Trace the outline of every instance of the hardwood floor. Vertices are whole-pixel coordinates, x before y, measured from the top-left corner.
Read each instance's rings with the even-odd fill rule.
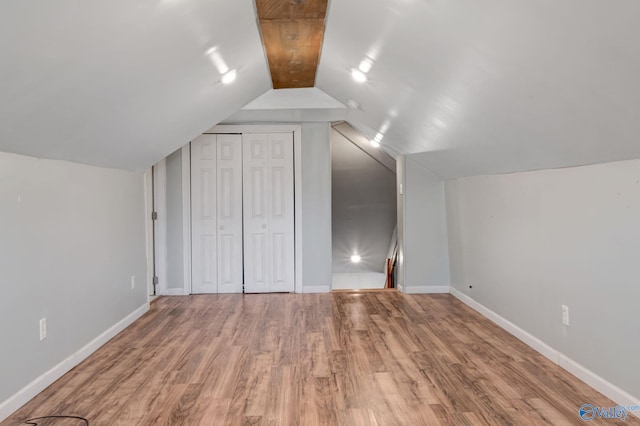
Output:
[[[153,303],[150,312],[7,419],[2,425],[17,425],[27,418],[56,414],[71,414],[86,417],[92,425],[383,425],[582,424],[577,408],[586,403],[607,407],[616,405],[449,295],[403,295],[395,292],[345,293],[326,294],[210,295],[162,298]],[[606,420],[601,424],[640,424],[640,420],[630,415],[625,422]],[[39,425],[80,425],[79,421],[53,421]]]

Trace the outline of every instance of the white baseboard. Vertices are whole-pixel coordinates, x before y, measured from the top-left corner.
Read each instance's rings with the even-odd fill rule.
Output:
[[[164,295],[169,296],[180,296],[185,295],[184,288],[168,288],[164,294]]]
[[[559,364],[559,353],[554,349],[539,339],[517,326],[483,305],[482,305],[467,295],[452,287],[449,292],[455,297],[496,324],[546,357],[556,364]]]
[[[406,294],[433,294],[450,293],[450,286],[417,286],[405,285],[404,289]]]
[[[77,365],[84,360],[116,335],[134,322],[149,310],[149,303],[147,302],[130,314],[102,333],[86,345],[34,380],[11,397],[0,404],[0,423],[34,397]]]
[[[331,291],[331,290],[330,286],[303,286],[302,291],[302,293],[327,293]]]
[[[558,352],[559,361],[558,365],[593,388],[620,405],[629,406],[640,406],[640,398],[635,397],[627,392],[604,379],[573,360]],[[640,411],[632,411],[631,413],[640,418]]]
[[[493,311],[479,303],[467,295],[450,286],[450,293],[455,297],[511,334],[556,364],[604,395],[616,402],[617,404],[627,406],[640,406],[640,398],[635,397],[599,376],[563,354]],[[640,416],[640,412],[636,411],[630,412],[636,416]]]

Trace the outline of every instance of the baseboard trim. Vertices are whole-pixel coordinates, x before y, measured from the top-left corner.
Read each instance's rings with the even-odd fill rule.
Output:
[[[184,288],[167,288],[165,294],[163,295],[170,296],[180,296],[185,295],[185,293]]]
[[[331,291],[331,290],[330,286],[303,286],[302,291],[302,293],[327,293]]]
[[[34,380],[8,399],[0,403],[0,423],[8,417],[46,388],[88,357],[120,332],[126,328],[143,315],[149,310],[149,303],[147,302],[105,331],[79,350]]]
[[[534,336],[473,299],[467,295],[450,286],[450,293],[459,300],[496,324],[556,364],[604,395],[611,399],[619,405],[630,406],[640,406],[640,398],[635,397],[591,371]],[[636,411],[630,413],[640,417],[640,412]]]
[[[404,289],[406,294],[435,294],[450,293],[450,286],[417,286],[405,285]]]
[[[539,339],[522,329],[483,305],[479,303],[467,295],[452,287],[449,292],[455,297],[496,324],[546,357],[556,364],[559,364],[559,353],[554,349]]]
[[[630,406],[640,406],[640,399],[632,395],[589,370],[575,361],[567,357],[560,353],[558,353],[559,360],[558,365],[593,388],[611,399],[619,405]],[[640,411],[636,411],[629,412],[640,418]]]

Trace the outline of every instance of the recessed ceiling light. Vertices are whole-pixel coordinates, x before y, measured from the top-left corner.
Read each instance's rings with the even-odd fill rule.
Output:
[[[375,141],[379,142],[383,139],[384,135],[382,133],[378,132],[374,138]]]
[[[372,139],[371,141],[370,139],[370,143],[373,147],[377,148],[380,147],[380,142],[375,140],[376,139]]]
[[[359,263],[361,261],[361,257],[357,254],[353,254],[350,259],[351,259],[351,262],[355,263]]]
[[[364,73],[358,69],[353,68],[351,71],[352,78],[357,82],[359,83],[363,83],[367,81],[367,77],[366,77],[365,73]]]
[[[368,73],[370,70],[372,66],[373,62],[370,58],[367,57],[363,59],[359,65],[359,70],[364,73]]]
[[[236,70],[231,70],[229,71],[223,75],[221,80],[223,84],[227,84],[227,85],[231,83],[236,79],[237,75],[237,74]]]

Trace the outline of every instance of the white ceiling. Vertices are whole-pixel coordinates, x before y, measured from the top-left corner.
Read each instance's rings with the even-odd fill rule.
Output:
[[[370,137],[388,121],[389,127],[383,142],[392,152],[421,153],[415,159],[445,178],[461,176],[567,166],[640,157],[640,24],[640,2],[633,0],[549,0],[535,1],[461,0],[457,1],[417,0],[333,0],[330,5],[322,54],[316,86],[344,104],[353,99],[361,105],[363,111],[350,111],[347,120]],[[366,55],[374,59],[367,83],[357,86],[350,77],[350,72]]]
[[[243,107],[242,110],[286,109],[346,109],[346,106],[315,87],[312,88],[272,89],[257,98]]]
[[[317,88],[272,89],[257,98],[226,119],[224,124],[245,123],[284,122],[328,122],[343,121],[346,117],[348,111],[347,107]]]
[[[90,164],[130,169],[143,169],[156,162],[269,89],[271,82],[256,22],[253,1],[165,0],[51,1],[3,0],[0,5],[0,150],[40,157],[63,159]],[[239,79],[233,84],[225,87],[220,83],[222,62],[231,69],[238,68]],[[213,55],[205,54],[214,47]]]
[[[383,128],[383,144],[390,153],[414,154],[419,163],[446,178],[471,175],[568,166],[640,157],[640,80],[640,25],[640,2],[629,0],[498,1],[494,0],[331,0],[316,87],[344,105],[359,103],[361,110],[332,107],[310,108],[240,109],[272,88],[258,29],[253,0],[153,0],[100,2],[5,0],[0,7],[0,150],[134,170],[148,167],[203,131],[226,119],[266,121],[310,121],[344,119],[370,137]],[[220,84],[220,64],[205,53],[214,46],[216,56],[238,71],[238,80],[228,87]],[[356,84],[349,73],[367,55],[374,60],[367,83]]]

